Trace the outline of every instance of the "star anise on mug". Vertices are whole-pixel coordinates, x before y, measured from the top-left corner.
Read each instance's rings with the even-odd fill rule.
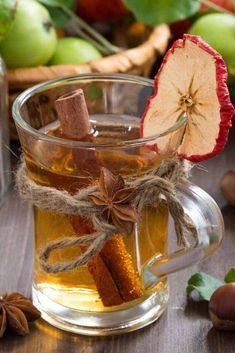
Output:
[[[0,338],[2,338],[6,330],[11,331],[19,335],[25,335],[29,333],[29,328],[28,323],[37,319],[41,316],[40,312],[36,309],[32,303],[32,301],[21,294],[16,292],[13,293],[0,295]]]
[[[120,232],[124,232],[129,234],[132,232],[134,223],[137,221],[137,213],[135,208],[132,203],[136,195],[136,190],[130,187],[126,187],[124,180],[120,175],[116,176],[107,169],[102,167],[99,183],[99,191],[90,194],[89,199],[95,204],[104,208],[102,213],[105,219],[109,222],[115,225]]]

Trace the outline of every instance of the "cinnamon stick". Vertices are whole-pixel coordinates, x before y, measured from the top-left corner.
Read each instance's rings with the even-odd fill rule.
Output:
[[[136,299],[140,297],[142,293],[142,287],[139,278],[136,274],[130,254],[127,252],[123,238],[123,237],[120,233],[113,238],[108,241],[104,246],[100,254],[107,267],[109,268],[112,276],[118,288],[120,294],[124,301],[127,302]]]
[[[91,126],[87,106],[82,88],[77,90],[72,92],[64,95],[59,98],[55,101],[55,105],[58,116],[60,123],[60,128],[62,133],[67,139],[71,139],[80,141],[93,142],[93,136],[89,134],[91,130]],[[92,149],[88,149],[74,148],[72,153],[74,162],[77,170],[82,172],[82,176],[87,175],[87,176],[98,177],[100,172],[99,158],[96,157],[96,153]]]
[[[142,290],[140,280],[135,271],[131,257],[127,251],[123,239],[122,235],[118,235],[107,242],[100,253],[92,258],[88,263],[88,270],[92,275],[98,291],[104,305],[109,306],[119,305],[121,303],[135,299],[141,296]],[[56,100],[55,104],[62,131],[63,137],[84,141],[94,141],[94,137],[90,135],[91,127],[87,108],[83,92],[80,88],[79,90],[63,96]],[[77,169],[89,174],[94,178],[100,175],[100,169],[102,162],[99,157],[95,154],[94,150],[77,149],[73,151],[73,158]],[[69,216],[73,227],[78,234],[84,234],[93,232],[94,230],[89,220],[85,220],[78,216]]]
[[[67,138],[71,139],[80,140],[87,136],[91,130],[91,126],[87,106],[85,100],[84,94],[82,88],[72,92],[64,95],[55,101],[55,105],[60,123],[61,130]]]

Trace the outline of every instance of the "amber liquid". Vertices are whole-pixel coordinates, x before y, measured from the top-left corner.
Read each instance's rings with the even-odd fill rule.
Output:
[[[127,302],[115,307],[108,308],[104,306],[98,292],[93,278],[87,266],[71,271],[55,274],[49,274],[44,272],[39,263],[38,259],[41,249],[54,240],[77,235],[68,215],[44,211],[35,207],[34,211],[35,233],[35,260],[34,283],[39,290],[53,301],[67,307],[87,311],[99,311],[116,310],[134,305],[150,296],[153,292],[163,290],[166,281],[159,282],[152,290],[145,290],[142,282],[143,292],[141,297],[135,300]],[[144,209],[141,215],[132,235],[123,237],[126,248],[131,258],[137,276],[141,277],[143,265],[155,255],[166,253],[168,230],[168,209],[166,203],[163,199],[157,208],[149,206]],[[75,158],[77,151],[64,151],[62,146],[50,156],[50,151],[46,150],[50,164],[49,168],[42,167],[36,160],[32,160],[31,155],[25,154],[30,177],[40,184],[51,186],[61,189],[65,189],[71,193],[75,192],[80,187],[95,182],[96,177],[92,177],[93,170],[90,166],[85,170],[82,154]],[[95,158],[102,162],[104,166],[117,174],[128,175],[142,175],[157,166],[160,162],[160,158],[147,147],[137,147],[133,149],[99,150]],[[133,128],[133,121],[121,127],[114,124],[105,125],[97,118],[94,126],[93,133],[96,137],[96,141],[103,142],[118,141],[137,138],[139,132],[136,124]],[[50,259],[50,263],[66,262],[74,259],[82,252],[78,247],[54,251]],[[60,136],[60,129],[48,127],[47,133],[51,135]],[[79,167],[79,157],[81,161],[82,168]],[[94,160],[94,150],[91,156]]]

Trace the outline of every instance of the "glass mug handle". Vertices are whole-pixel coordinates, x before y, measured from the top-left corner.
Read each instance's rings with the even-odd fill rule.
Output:
[[[198,244],[187,249],[180,249],[174,252],[164,255],[159,254],[154,256],[143,265],[142,274],[143,283],[146,289],[155,285],[162,277],[188,267],[205,259],[215,251],[219,246],[223,238],[224,232],[224,224],[222,215],[219,208],[213,199],[204,191],[195,185],[188,183],[177,188],[177,196],[181,201],[185,211],[193,221],[197,227],[199,241]]]

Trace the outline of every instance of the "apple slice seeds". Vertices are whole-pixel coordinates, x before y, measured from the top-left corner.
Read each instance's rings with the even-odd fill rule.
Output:
[[[142,137],[147,137],[162,133],[172,126],[179,120],[182,115],[186,113],[188,118],[186,127],[177,133],[182,135],[181,142],[177,152],[179,156],[194,162],[198,162],[212,157],[219,153],[223,148],[227,140],[229,130],[231,126],[231,119],[234,112],[234,108],[230,100],[229,93],[226,83],[227,77],[227,71],[226,66],[220,54],[218,53],[199,37],[194,35],[185,34],[183,39],[177,40],[169,50],[165,56],[162,64],[154,80],[155,86],[154,94],[149,100],[141,120],[141,124],[140,128]],[[172,144],[172,136],[169,134],[162,138],[158,139],[152,143],[152,147],[156,149],[159,153],[163,153],[167,150],[167,146]]]

